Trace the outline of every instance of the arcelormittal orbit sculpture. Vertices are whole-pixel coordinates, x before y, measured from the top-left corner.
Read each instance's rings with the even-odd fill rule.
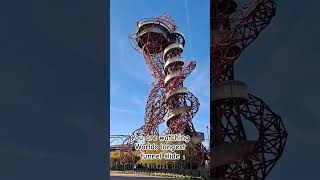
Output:
[[[208,157],[207,152],[201,142],[204,140],[203,133],[197,133],[192,123],[192,119],[198,111],[200,105],[197,98],[183,86],[183,82],[196,66],[196,62],[192,61],[185,65],[181,55],[185,44],[185,39],[183,34],[178,31],[177,27],[171,17],[167,15],[163,15],[155,18],[145,19],[137,22],[137,29],[135,34],[129,36],[133,46],[137,51],[142,53],[146,63],[155,79],[150,94],[147,99],[144,121],[144,125],[132,133],[133,137],[164,134],[180,134],[189,135],[199,155],[204,158]],[[135,142],[134,138],[127,138],[124,142],[120,152],[121,163],[130,163],[134,162],[132,154],[133,145]],[[158,126],[165,121],[168,129],[163,132],[158,132]]]

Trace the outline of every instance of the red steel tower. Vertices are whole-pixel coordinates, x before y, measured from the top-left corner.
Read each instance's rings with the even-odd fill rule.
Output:
[[[246,83],[235,80],[234,73],[234,61],[238,59],[242,52],[249,44],[255,40],[260,33],[270,22],[275,13],[275,4],[273,0],[251,0],[246,3],[242,1],[230,0],[212,0],[211,3],[211,92],[211,117],[210,150],[211,164],[210,173],[211,179],[225,179],[248,180],[265,179],[282,154],[287,137],[287,133],[279,115],[273,112],[268,105],[256,96],[248,93],[248,89]],[[254,124],[255,129],[249,129],[257,132],[259,138],[252,140],[247,137],[248,130],[245,126],[244,121]]]
[[[137,51],[142,53],[146,63],[155,79],[150,94],[147,99],[144,121],[144,125],[132,133],[132,137],[151,135],[168,134],[180,134],[189,135],[194,146],[198,151],[199,155],[204,158],[208,157],[207,152],[201,142],[204,140],[203,133],[198,133],[195,129],[192,123],[192,119],[198,111],[200,104],[198,100],[188,89],[183,86],[183,82],[196,66],[196,62],[192,61],[187,64],[185,64],[182,58],[182,54],[185,43],[185,37],[178,29],[171,17],[167,15],[163,15],[155,18],[144,19],[137,22],[137,29],[135,34],[129,36],[132,45]],[[135,143],[135,138],[129,138],[124,141],[120,154],[122,163],[130,163],[134,162],[132,155],[133,144]],[[165,122],[168,128],[163,132],[158,132],[158,126]]]

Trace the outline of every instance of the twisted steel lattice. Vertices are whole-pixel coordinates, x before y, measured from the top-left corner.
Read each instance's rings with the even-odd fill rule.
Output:
[[[241,179],[245,180],[252,179],[265,179],[282,154],[287,137],[287,133],[283,124],[280,116],[275,113],[260,99],[248,93],[245,101],[233,98],[229,98],[214,100],[211,109],[211,171],[210,173],[211,179]],[[211,3],[211,40],[211,85],[213,89],[224,83],[234,82],[234,62],[238,59],[245,48],[256,39],[262,30],[266,28],[275,14],[276,9],[274,0],[251,0],[247,3],[239,7],[239,3],[234,0],[213,0]],[[254,141],[249,141],[242,121],[247,121],[252,122],[258,133],[258,139]],[[234,158],[221,157],[225,159],[217,163],[220,149],[224,151],[223,155],[227,156],[228,146],[237,149],[241,149],[242,152],[232,153]]]
[[[185,40],[183,34],[179,32],[172,18],[168,15],[163,15],[155,18],[143,19],[137,23],[137,32],[129,36],[132,46],[139,52],[143,54],[145,61],[151,72],[155,80],[152,86],[150,94],[147,99],[144,120],[145,124],[132,133],[131,137],[151,135],[159,135],[158,126],[162,123],[166,122],[168,129],[161,133],[174,134],[180,133],[188,135],[195,138],[198,134],[192,124],[192,119],[198,111],[200,104],[197,98],[183,86],[183,82],[196,66],[196,62],[192,61],[185,65],[181,55],[185,44]],[[136,141],[131,138],[127,138],[123,143],[120,153],[121,163],[131,163],[136,161],[132,155],[133,145]],[[207,152],[201,142],[196,142],[195,146],[201,156],[207,156]]]

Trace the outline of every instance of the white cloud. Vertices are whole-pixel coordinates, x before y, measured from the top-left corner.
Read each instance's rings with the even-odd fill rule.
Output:
[[[186,19],[188,31],[189,36],[190,35],[189,39],[190,43],[190,47],[191,57],[193,57],[193,50],[192,46],[193,42],[192,44],[191,28],[189,13],[189,9],[188,7],[187,0],[185,0],[185,5],[186,15]]]
[[[142,114],[140,112],[131,110],[126,108],[116,107],[111,105],[110,108],[110,110],[116,113],[129,113],[138,114]]]
[[[110,86],[110,92],[111,96],[117,93],[118,93],[119,89],[120,91],[120,86],[118,84],[113,81],[111,81]]]
[[[110,106],[110,110],[114,112],[132,112],[130,110],[122,108],[114,107],[115,106]]]
[[[135,105],[142,106],[145,104],[144,100],[146,99],[144,98],[133,97],[131,100]]]
[[[187,79],[186,82],[186,86],[189,86],[189,89],[192,90],[193,93],[204,97],[209,99],[210,97],[210,77],[210,72],[205,70],[201,70],[203,71],[198,71],[189,75],[191,79]]]

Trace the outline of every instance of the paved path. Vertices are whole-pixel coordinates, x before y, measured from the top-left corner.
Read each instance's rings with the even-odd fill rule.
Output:
[[[159,177],[149,176],[137,174],[125,174],[118,172],[112,172],[114,171],[110,172],[110,176],[111,178],[109,179],[114,180],[141,180],[139,179],[144,180],[163,180],[167,179],[174,180],[179,180],[177,179],[166,177]]]

